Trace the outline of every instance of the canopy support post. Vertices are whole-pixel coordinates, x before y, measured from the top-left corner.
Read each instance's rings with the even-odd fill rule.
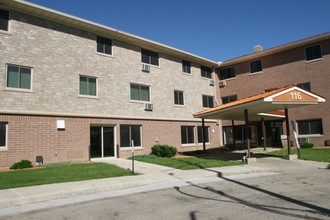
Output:
[[[292,154],[291,153],[290,138],[290,130],[289,121],[288,108],[285,108],[285,117],[286,123],[287,139],[288,151],[288,155]]]
[[[249,134],[249,130],[248,123],[249,125],[248,116],[248,110],[246,109],[244,110],[245,122],[245,139],[247,143],[248,157],[249,159],[250,157],[250,145]]]
[[[205,135],[204,133],[205,131],[205,122],[203,117],[202,122],[202,137],[203,147],[203,151],[206,151],[206,147],[205,138],[204,139]]]
[[[232,130],[233,142],[233,146],[235,150],[236,148],[236,139],[234,129],[235,129],[234,120],[232,120]]]
[[[263,143],[264,151],[266,151],[266,141],[267,143],[266,139],[266,135],[265,124],[264,117],[261,118],[262,122],[262,127],[263,139]]]

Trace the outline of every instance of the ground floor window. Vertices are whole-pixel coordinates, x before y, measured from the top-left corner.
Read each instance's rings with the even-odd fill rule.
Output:
[[[1,122],[0,123],[0,147],[6,147],[7,145],[7,123]]]
[[[223,128],[224,144],[233,144],[234,142],[234,137],[235,139],[235,143],[245,143],[245,125],[237,125],[239,126],[234,126],[234,132],[232,126],[224,127]],[[251,141],[251,143],[255,143],[256,141],[256,130],[254,125],[250,125],[248,128],[249,130],[249,138]]]
[[[141,125],[120,125],[120,146],[123,147],[131,147],[132,145],[132,139],[134,142],[134,146],[137,147],[141,147]]]
[[[300,135],[317,134],[323,135],[323,131],[322,120],[320,119],[313,119],[315,120],[311,120],[297,121],[298,125],[298,130]]]
[[[184,144],[193,144],[195,142],[194,139],[194,126],[181,126],[181,143]]]
[[[198,143],[203,143],[203,126],[199,126],[197,127],[198,139]],[[205,143],[209,143],[210,142],[209,133],[209,128],[208,126],[204,126],[204,139]]]

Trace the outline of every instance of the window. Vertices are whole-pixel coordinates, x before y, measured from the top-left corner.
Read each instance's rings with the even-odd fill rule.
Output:
[[[261,60],[257,60],[257,61],[250,62],[250,73],[261,72],[262,70],[262,65]]]
[[[184,105],[184,100],[183,91],[179,91],[175,90],[174,93],[174,104],[177,105]]]
[[[223,80],[233,78],[236,76],[235,69],[235,67],[229,67],[231,68],[221,69],[220,72],[220,80]]]
[[[137,147],[141,147],[141,125],[120,125],[120,146],[123,147],[131,147],[132,145],[132,139],[134,142],[134,146]]]
[[[306,83],[301,83],[297,84],[297,86],[308,91],[311,91],[311,87],[310,82],[304,82]]]
[[[211,68],[205,67],[206,66],[201,66],[201,76],[206,78],[210,78],[211,80],[212,76],[212,72]]]
[[[11,65],[7,65],[7,87],[13,88],[26,89],[31,89],[31,68],[18,66]]]
[[[7,145],[7,123],[1,122],[0,123],[0,150],[2,146],[3,147],[6,147]]]
[[[79,88],[80,86],[79,94],[81,95],[96,96],[97,94],[97,79],[95,77],[81,76],[80,77],[80,83]]]
[[[223,127],[223,132],[224,144],[233,144],[234,142],[234,136],[235,138],[235,143],[245,143],[245,126],[239,125],[238,126],[234,126],[234,134],[232,126],[227,127]],[[250,125],[248,128],[248,136],[251,141],[251,143],[256,143],[256,128],[254,125]]]
[[[194,142],[194,126],[181,126],[181,143],[184,144],[193,144]]]
[[[154,65],[159,66],[159,57],[158,53],[151,51],[143,49],[141,49],[141,59],[143,63],[151,64]]]
[[[315,120],[297,121],[298,125],[298,130],[300,135],[313,134],[323,134],[323,130],[322,121],[321,119],[317,119]]]
[[[203,143],[203,128],[202,126],[198,126],[197,128],[198,138],[198,143]],[[209,128],[208,126],[204,126],[204,137],[205,143],[209,143],[210,142],[209,135]]]
[[[222,104],[224,104],[238,100],[237,99],[237,95],[230,95],[232,96],[222,97],[221,100],[222,100]]]
[[[0,9],[0,30],[8,31],[9,17],[9,12],[4,10]]]
[[[214,107],[214,97],[212,96],[204,95],[202,96],[203,102],[203,107],[210,108]]]
[[[110,39],[105,38],[97,36],[97,52],[112,55],[112,40]]]
[[[186,73],[191,73],[191,63],[188,61],[182,60],[182,71]]]
[[[306,61],[322,58],[321,48],[320,45],[316,45],[312,46],[305,48],[305,55]]]
[[[149,86],[140,85],[136,84],[131,84],[130,87],[130,92],[131,100],[146,101],[150,101],[150,97]]]

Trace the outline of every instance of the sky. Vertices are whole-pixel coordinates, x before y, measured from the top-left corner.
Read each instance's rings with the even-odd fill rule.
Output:
[[[254,45],[261,45],[265,49],[270,48],[330,31],[330,0],[27,0],[30,2],[75,16],[151,40],[218,62],[252,53]]]

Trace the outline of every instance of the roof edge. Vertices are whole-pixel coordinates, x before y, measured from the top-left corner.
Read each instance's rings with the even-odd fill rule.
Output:
[[[251,60],[265,56],[281,52],[288,50],[306,45],[311,44],[328,39],[330,39],[330,32],[325,32],[327,33],[324,33],[313,36],[299,40],[291,42],[277,46],[261,51],[248,54],[235,58],[219,62],[219,65],[216,67],[217,69],[229,66],[238,63],[246,61]]]
[[[127,42],[134,45],[141,47],[144,45],[149,46],[156,49],[160,52],[167,53],[171,55],[176,56],[180,58],[190,58],[191,61],[200,62],[205,65],[212,66],[212,67],[217,66],[217,62],[202,57],[167,45],[132,34],[112,28],[111,27],[94,22],[72,15],[52,9],[33,3],[22,0],[0,0],[0,5],[7,7],[10,9],[15,10],[19,12],[43,18],[80,29],[86,30],[97,34],[97,30],[101,31],[105,31],[112,35],[110,36],[117,40]],[[47,13],[51,14],[51,17],[47,16]]]

